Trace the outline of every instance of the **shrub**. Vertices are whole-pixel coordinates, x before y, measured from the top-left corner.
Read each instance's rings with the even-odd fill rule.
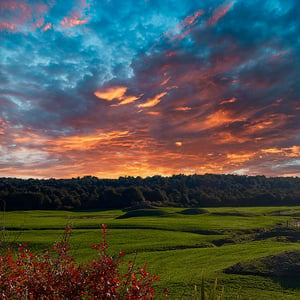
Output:
[[[85,264],[76,264],[75,260],[69,255],[69,238],[71,234],[71,228],[66,228],[64,237],[61,242],[54,243],[51,249],[46,250],[43,254],[37,254],[28,249],[26,244],[20,246],[17,251],[8,248],[6,254],[0,256],[0,298],[4,300],[7,299],[22,299],[26,300],[35,299],[51,300],[66,299],[130,299],[134,300],[141,299],[152,299],[155,294],[153,286],[154,282],[160,279],[156,276],[150,274],[146,269],[146,265],[142,268],[136,268],[130,261],[126,271],[122,273],[119,268],[123,260],[124,252],[119,253],[116,257],[107,254],[107,235],[109,235],[106,225],[102,225],[102,242],[91,246],[98,252],[98,257]]]

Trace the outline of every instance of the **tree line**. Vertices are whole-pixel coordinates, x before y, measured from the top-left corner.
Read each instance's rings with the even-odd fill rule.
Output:
[[[203,175],[184,175],[180,174],[169,177],[157,176],[143,178],[139,177],[121,177],[117,179],[102,179],[92,176],[79,177],[70,179],[32,179],[0,178],[0,209],[12,210],[55,209],[80,210],[103,209],[121,209],[133,206],[153,205],[158,206],[203,207],[234,206],[266,206],[289,205],[300,205],[300,177],[277,177],[226,175],[207,174]]]

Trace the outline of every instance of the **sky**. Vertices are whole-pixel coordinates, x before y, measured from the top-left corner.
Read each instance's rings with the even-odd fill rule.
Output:
[[[117,178],[121,176],[141,176],[214,173],[223,174],[279,176],[300,176],[300,0],[184,0],[11,0],[0,0],[0,176],[28,178],[67,178],[90,175],[102,178]]]

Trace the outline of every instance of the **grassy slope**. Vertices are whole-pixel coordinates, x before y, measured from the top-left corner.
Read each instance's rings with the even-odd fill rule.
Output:
[[[159,288],[168,287],[172,298],[179,297],[184,293],[184,298],[189,299],[195,283],[199,285],[202,271],[206,279],[210,281],[217,277],[220,285],[225,284],[227,299],[232,299],[242,285],[242,299],[272,299],[300,299],[300,289],[292,289],[292,283],[275,281],[268,278],[253,276],[244,276],[223,274],[221,270],[240,261],[244,261],[289,249],[300,249],[300,243],[285,243],[268,240],[251,242],[212,248],[198,248],[205,243],[209,243],[214,240],[221,239],[241,230],[267,228],[291,220],[294,216],[271,216],[270,212],[290,210],[292,208],[264,207],[254,208],[209,208],[209,214],[193,215],[187,215],[177,214],[183,209],[175,208],[162,208],[163,216],[147,216],[147,211],[141,211],[137,217],[118,219],[116,218],[125,213],[121,211],[77,212],[55,211],[43,211],[7,212],[0,220],[4,218],[6,229],[22,229],[20,236],[17,231],[8,231],[9,238],[17,237],[17,241],[29,241],[33,248],[40,249],[45,249],[62,235],[64,226],[69,225],[74,226],[71,242],[74,256],[80,261],[85,261],[93,257],[94,252],[90,249],[89,244],[97,242],[100,238],[99,224],[107,223],[112,234],[108,242],[112,245],[112,251],[124,250],[128,252],[138,251],[137,263],[142,264],[147,261],[150,269],[162,278]],[[300,212],[300,207],[293,208],[295,212]],[[131,259],[133,254],[129,254],[126,258]]]

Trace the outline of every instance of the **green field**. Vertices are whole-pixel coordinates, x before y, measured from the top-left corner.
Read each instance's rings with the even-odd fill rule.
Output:
[[[223,269],[233,265],[238,262],[246,262],[253,259],[288,250],[300,250],[299,239],[294,240],[285,235],[287,229],[299,236],[300,232],[294,225],[294,221],[300,218],[300,207],[253,207],[249,208],[208,208],[206,212],[190,211],[182,215],[183,208],[162,208],[131,211],[127,212],[119,210],[81,212],[59,211],[16,211],[3,213],[0,218],[1,224],[6,226],[5,235],[1,241],[14,242],[29,242],[30,248],[39,251],[47,248],[55,241],[60,239],[66,226],[74,226],[71,241],[71,252],[78,262],[84,262],[94,257],[96,253],[90,248],[90,244],[99,242],[101,238],[99,226],[104,223],[108,225],[111,234],[109,238],[110,250],[114,254],[120,250],[128,252],[124,259],[131,259],[137,252],[136,263],[142,265],[147,262],[149,271],[160,276],[161,281],[157,286],[158,291],[168,288],[171,299],[191,299],[195,284],[200,286],[202,273],[208,285],[218,278],[219,290],[224,284],[225,288],[225,299],[235,299],[240,288],[241,299],[300,299],[300,287],[299,278],[290,279],[276,278],[248,275],[224,274]]]

